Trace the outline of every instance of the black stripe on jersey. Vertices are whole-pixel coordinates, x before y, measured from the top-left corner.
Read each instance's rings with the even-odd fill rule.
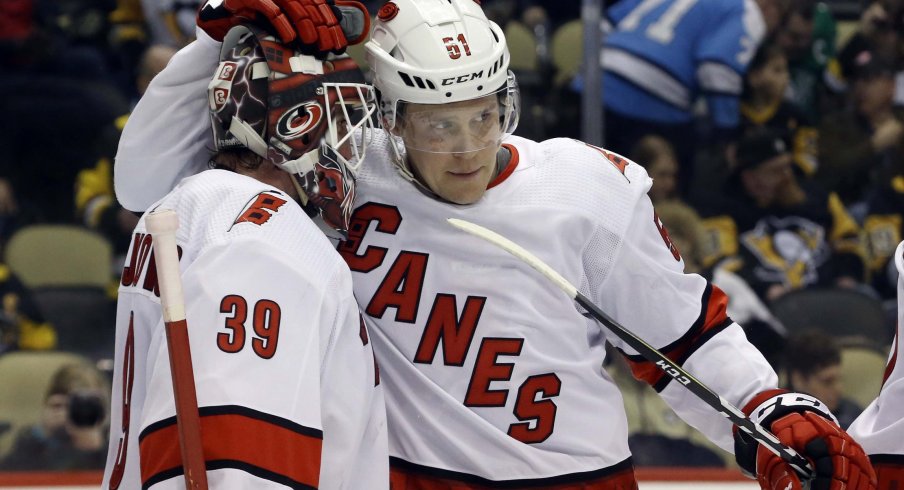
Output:
[[[683,365],[689,357],[713,337],[724,330],[734,322],[729,318],[712,328],[706,331],[700,336],[695,341],[676,361],[679,365]],[[665,376],[652,387],[658,392],[660,392],[668,385],[670,381],[674,379],[670,376]]]
[[[304,490],[316,490],[317,487],[313,487],[293,480],[278,473],[272,472],[262,468],[239,461],[231,460],[212,460],[206,462],[206,470],[211,471],[221,469],[237,469],[255,476],[259,478],[272,481],[286,486],[293,489]],[[154,485],[161,482],[177,476],[183,475],[182,467],[178,467],[154,475],[145,482],[142,486],[142,490],[147,490]]]
[[[874,454],[869,456],[871,463],[876,464],[887,464],[904,465],[904,455],[900,454]]]
[[[146,490],[156,484],[169,479],[183,474],[183,470],[181,466],[164,471],[159,472],[152,476],[147,481],[142,484],[142,490]]]
[[[601,469],[585,472],[574,473],[552,477],[532,479],[502,480],[493,480],[465,473],[435,468],[416,464],[390,456],[390,468],[396,468],[407,473],[414,473],[446,480],[451,480],[468,484],[486,486],[494,488],[523,488],[542,487],[574,483],[578,483],[596,480],[628,470],[633,470],[633,462],[631,457],[617,464]]]
[[[683,365],[686,360],[709,340],[732,324],[731,318],[726,316],[724,320],[715,325],[707,327],[706,321],[713,290],[712,284],[708,280],[701,298],[701,310],[699,316],[684,335],[659,350],[679,365]],[[660,377],[652,386],[657,392],[661,392],[673,378],[663,373]],[[629,355],[618,349],[629,361],[636,363],[651,363],[641,355]]]
[[[241,406],[233,405],[223,405],[221,406],[215,406],[199,407],[199,413],[200,417],[219,415],[240,415],[246,417],[263,421],[273,425],[281,427],[302,435],[323,439],[323,434],[322,430],[306,427],[287,419]],[[174,416],[153,423],[146,427],[139,435],[139,443],[149,434],[166,427],[176,424],[176,417]]]

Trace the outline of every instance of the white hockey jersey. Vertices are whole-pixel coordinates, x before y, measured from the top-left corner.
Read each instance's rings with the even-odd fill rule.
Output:
[[[175,209],[181,222],[177,236],[203,444],[210,487],[235,489],[294,488],[349,489],[388,488],[387,440],[383,393],[370,340],[353,296],[349,271],[324,235],[289,196],[257,180],[222,170],[208,170],[185,180],[152,208]],[[102,489],[184,489],[170,370],[152,244],[143,216],[136,227],[119,289],[110,445]]]
[[[658,219],[646,194],[651,181],[642,168],[617,156],[570,139],[537,143],[514,137],[507,141],[515,161],[478,203],[464,206],[445,203],[421,193],[391,166],[386,135],[376,138],[359,175],[357,208],[348,241],[339,247],[353,271],[355,296],[367,315],[386,393],[393,488],[482,488],[488,486],[547,488],[612,488],[603,482],[613,474],[631,470],[626,418],[618,388],[602,368],[607,340],[626,352],[636,375],[652,383],[678,414],[726,450],[732,451],[731,424],[593,321],[581,315],[570,299],[524,264],[495,247],[448,226],[445,219],[455,217],[475,222],[505,235],[549,263],[615,319],[670,356],[731,403],[741,407],[756,393],[777,386],[777,377],[760,353],[746,341],[743,331],[725,315],[726,297],[699,276],[682,274],[683,262]],[[198,105],[206,100],[201,82],[213,73],[211,40],[199,39],[168,67],[156,78],[134,113],[143,134],[126,127],[117,158],[117,195],[128,209],[142,209],[159,196],[159,190],[192,170],[191,166],[174,167],[172,161],[199,163],[210,132],[197,114],[178,119],[170,108]],[[152,142],[163,149],[160,155],[138,151]],[[154,184],[143,184],[141,176],[150,176]]]
[[[894,259],[898,274],[898,313],[897,330],[884,375],[882,388],[877,398],[873,400],[848,429],[848,433],[861,444],[873,461],[894,463],[904,468],[904,400],[904,354],[902,344],[904,337],[904,241],[897,246]]]

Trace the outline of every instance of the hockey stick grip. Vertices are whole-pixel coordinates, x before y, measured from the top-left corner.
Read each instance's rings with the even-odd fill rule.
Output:
[[[178,228],[178,215],[171,209],[150,212],[146,219],[146,229],[152,235],[160,298],[163,309],[163,317],[165,322],[185,320],[184,299],[180,274],[178,252],[175,235]]]
[[[179,224],[176,212],[168,209],[148,213],[145,223],[147,230],[152,236],[154,258],[167,341],[172,379],[181,456],[187,488],[193,490],[207,490],[208,486],[200,429],[200,422],[193,371],[180,272],[179,257],[175,236]]]
[[[528,264],[561,289],[578,304],[590,313],[592,317],[637,351],[645,358],[653,363],[699,398],[739,427],[765,447],[788,462],[802,478],[811,479],[815,473],[807,460],[793,449],[781,443],[776,436],[744,415],[739,409],[713,391],[686,371],[676,363],[614,320],[588,299],[578,292],[577,288],[551,267],[533,254],[507,238],[479,225],[463,220],[451,218],[447,220],[451,225],[501,248]]]

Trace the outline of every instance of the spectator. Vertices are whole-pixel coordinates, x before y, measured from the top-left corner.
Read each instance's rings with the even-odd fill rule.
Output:
[[[25,287],[7,265],[0,263],[0,299],[2,303],[0,313],[0,354],[13,350],[44,350],[56,347],[57,341],[57,335],[52,325],[46,322],[37,305],[32,298],[30,291]]]
[[[792,157],[780,135],[773,130],[761,129],[744,136],[738,144],[737,161],[730,180],[722,196],[713,200],[703,208],[709,242],[721,244],[718,248],[721,252],[736,250],[738,259],[738,272],[765,301],[771,301],[791,290],[818,285],[856,286],[863,281],[865,272],[863,247],[859,240],[860,229],[834,193],[827,193],[812,182],[799,183],[792,169]]]
[[[142,55],[140,61],[136,78],[136,86],[139,96],[143,95],[151,81],[157,74],[165,68],[171,58],[175,55],[176,51],[173,47],[160,44],[156,44],[148,47]]]
[[[895,298],[898,278],[893,257],[896,246],[904,237],[904,140],[902,140],[896,151],[894,170],[890,176],[881,178],[879,184],[870,195],[867,205],[867,214],[863,222],[863,226],[868,246],[870,267],[873,287],[884,300],[891,300]]]
[[[678,198],[678,181],[679,165],[674,150],[668,141],[656,135],[650,135],[640,139],[630,152],[630,159],[641,164],[646,168],[649,175],[653,180],[652,188],[647,192],[651,200],[656,204]]]
[[[840,427],[847,428],[863,409],[853,401],[843,396],[841,389],[841,351],[834,338],[818,330],[810,330],[789,337],[784,358],[788,389],[809,394],[822,400],[831,410],[838,420]]]
[[[778,0],[741,1],[705,0],[692,3],[670,0],[652,4],[638,0],[623,0],[607,10],[607,17],[615,27],[605,38],[602,56],[603,70],[603,94],[606,123],[606,148],[626,155],[637,140],[650,133],[661,135],[674,146],[681,170],[682,194],[691,183],[690,179],[695,150],[694,107],[698,95],[705,95],[716,141],[723,141],[734,134],[739,124],[739,100],[744,72],[762,38],[778,24],[780,8]],[[574,88],[583,89],[582,80],[577,79]]]
[[[871,2],[862,12],[857,30],[842,48],[838,56],[842,76],[847,80],[855,78],[857,69],[860,64],[860,57],[862,52],[869,51],[877,58],[888,64],[894,65],[900,59],[900,49],[899,44],[902,40],[904,29],[904,3],[899,0],[877,0]]]
[[[797,168],[803,175],[810,176],[815,172],[818,164],[817,155],[818,132],[809,119],[795,103],[785,100],[784,96],[789,86],[788,61],[782,48],[775,42],[767,41],[759,48],[750,65],[744,80],[745,88],[741,103],[742,127],[747,131],[756,127],[769,127],[783,135],[787,147],[792,149],[793,158]]]
[[[839,84],[838,64],[835,54],[836,24],[831,12],[825,3],[808,0],[792,2],[780,28],[776,30],[776,41],[787,56],[790,81],[787,93],[790,99],[812,123],[818,122],[821,114],[832,109],[839,102],[837,92],[844,89]]]
[[[819,161],[821,167],[814,177],[826,188],[836,192],[844,203],[854,209],[857,216],[863,218],[863,203],[867,198],[868,190],[876,185],[882,173],[887,171],[893,164],[895,153],[894,149],[904,138],[904,109],[891,107],[894,94],[894,67],[869,51],[863,51],[857,57],[852,91],[853,105],[852,109],[827,116],[820,125]]]
[[[115,135],[109,138],[114,143],[97,162],[94,167],[81,170],[76,177],[75,207],[77,215],[86,226],[99,232],[111,241],[114,247],[115,263],[122,264],[121,258],[128,250],[131,233],[138,221],[138,217],[120,206],[115,200],[113,186],[112,161],[119,135],[128,118],[127,114],[118,118],[115,122]],[[153,77],[162,70],[175,53],[175,49],[165,45],[155,45],[148,48],[142,56],[135,84],[141,96]]]
[[[92,470],[103,469],[106,457],[108,401],[106,397],[109,388],[101,373],[90,365],[70,364],[62,367],[54,374],[46,394],[40,423],[25,428],[18,434],[11,452],[0,464],[0,468],[7,470]]]

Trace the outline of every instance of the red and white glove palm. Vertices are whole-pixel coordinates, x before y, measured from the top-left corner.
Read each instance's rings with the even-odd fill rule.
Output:
[[[214,39],[221,42],[231,27],[249,21],[262,22],[272,27],[279,39],[284,43],[297,46],[302,52],[323,56],[330,52],[338,54],[343,52],[347,46],[359,43],[365,39],[369,30],[370,18],[365,7],[356,0],[208,0],[198,12],[197,25]]]
[[[794,449],[808,460],[815,471],[815,475],[810,484],[811,490],[876,490],[877,479],[868,457],[860,445],[835,423],[825,405],[811,396],[798,393],[772,392],[755,397],[744,410],[751,418],[771,431],[784,444]],[[798,475],[784,460],[759,444],[739,430],[735,438],[736,457],[740,466],[756,476],[761,488],[765,490],[800,490],[804,488]]]

